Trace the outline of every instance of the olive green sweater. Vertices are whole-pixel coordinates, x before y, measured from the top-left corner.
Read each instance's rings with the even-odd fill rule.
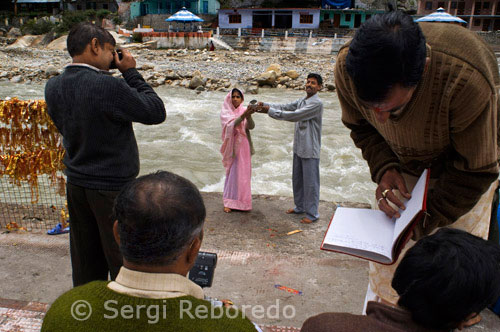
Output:
[[[373,180],[378,183],[387,169],[396,168],[416,176],[420,175],[424,168],[431,167],[431,177],[438,179],[428,198],[427,205],[431,217],[422,233],[430,233],[435,227],[449,225],[471,209],[494,180],[498,179],[497,148],[497,127],[498,67],[496,57],[488,46],[475,34],[460,26],[440,23],[425,23],[420,25],[426,38],[427,52],[430,62],[410,101],[398,117],[389,119],[384,125],[376,121],[374,112],[362,105],[355,93],[355,87],[346,70],[345,61],[348,51],[348,44],[340,50],[335,70],[336,85],[342,109],[342,121],[351,131],[351,136],[356,146],[362,150],[363,157],[367,160]]]
[[[111,290],[107,286],[108,282],[102,281],[96,281],[77,287],[65,293],[53,303],[44,319],[41,332],[68,331],[74,332],[103,331],[107,332],[118,331],[139,331],[206,332],[215,331],[219,332],[234,331],[245,332],[256,331],[254,325],[240,313],[233,309],[218,307],[213,308],[209,302],[190,296],[162,299],[156,299],[142,298],[124,295]]]

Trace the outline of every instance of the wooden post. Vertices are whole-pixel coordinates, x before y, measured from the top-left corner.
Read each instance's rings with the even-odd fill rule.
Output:
[[[241,28],[238,28],[238,37],[241,37]]]
[[[217,32],[216,32],[218,39],[220,35],[220,30],[218,26],[217,28]]]
[[[261,32],[261,37],[264,38],[265,32],[265,31],[263,28]]]
[[[285,39],[289,38],[288,37],[288,32],[286,29],[285,34]]]

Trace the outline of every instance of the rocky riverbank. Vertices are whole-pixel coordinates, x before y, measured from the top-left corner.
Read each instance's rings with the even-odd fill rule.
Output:
[[[333,75],[335,59],[331,56],[304,54],[228,51],[217,50],[212,52],[205,50],[158,50],[146,49],[147,45],[139,44],[129,44],[123,46],[128,48],[136,59],[138,68],[146,80],[154,87],[162,85],[180,86],[201,91],[226,91],[235,86],[242,87],[246,92],[256,94],[260,88],[294,89],[299,90],[304,89],[304,84],[307,74],[311,72],[320,73],[324,79],[324,90],[334,90]],[[41,46],[34,47],[28,46],[22,41],[28,39],[25,35],[12,44],[3,43],[0,47],[0,81],[8,81],[14,83],[42,83],[52,76],[59,75],[71,60],[66,51],[61,49],[51,50]],[[119,71],[112,75],[120,76]]]

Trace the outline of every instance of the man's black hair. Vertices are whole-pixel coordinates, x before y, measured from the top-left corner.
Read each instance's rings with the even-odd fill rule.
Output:
[[[346,69],[353,81],[359,98],[367,102],[380,102],[386,98],[390,89],[398,84],[405,88],[409,88],[417,85],[421,78],[425,67],[426,57],[426,43],[425,38],[418,24],[414,22],[412,17],[400,11],[375,15],[361,25],[350,44],[348,54],[346,58]]]
[[[316,79],[316,80],[318,84],[318,85],[322,85],[323,84],[323,80],[321,76],[321,75],[314,73],[309,73],[307,77],[307,79],[312,78]]]
[[[108,31],[94,24],[87,22],[82,22],[73,27],[70,32],[67,39],[67,48],[70,55],[72,57],[79,55],[83,53],[87,45],[91,42],[93,38],[97,38],[99,44],[102,48],[106,42],[114,46],[116,45],[115,39],[113,37]]]
[[[417,323],[431,329],[454,329],[472,313],[479,313],[489,305],[495,302],[500,297],[500,246],[460,230],[447,228],[442,228],[436,234],[420,239],[406,254],[396,270],[391,286],[396,290],[400,297],[398,304],[410,311],[413,319]]]
[[[125,186],[117,197],[114,206],[114,215],[118,223],[120,239],[120,251],[125,259],[130,262],[142,265],[167,265],[175,261],[186,246],[190,244],[194,237],[200,234],[205,218],[206,212],[202,196],[194,184],[182,177],[166,171],[158,171],[158,172],[140,177]]]

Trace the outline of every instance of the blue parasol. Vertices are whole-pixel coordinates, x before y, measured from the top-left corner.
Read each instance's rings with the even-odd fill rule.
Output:
[[[190,12],[184,7],[182,9],[171,16],[164,21],[171,22],[181,22],[185,23],[190,22],[203,22],[204,20],[202,19]]]
[[[468,23],[464,20],[458,17],[451,15],[450,14],[445,12],[446,11],[442,8],[438,8],[437,11],[421,18],[417,19],[416,22],[438,22],[455,23],[466,24]]]

